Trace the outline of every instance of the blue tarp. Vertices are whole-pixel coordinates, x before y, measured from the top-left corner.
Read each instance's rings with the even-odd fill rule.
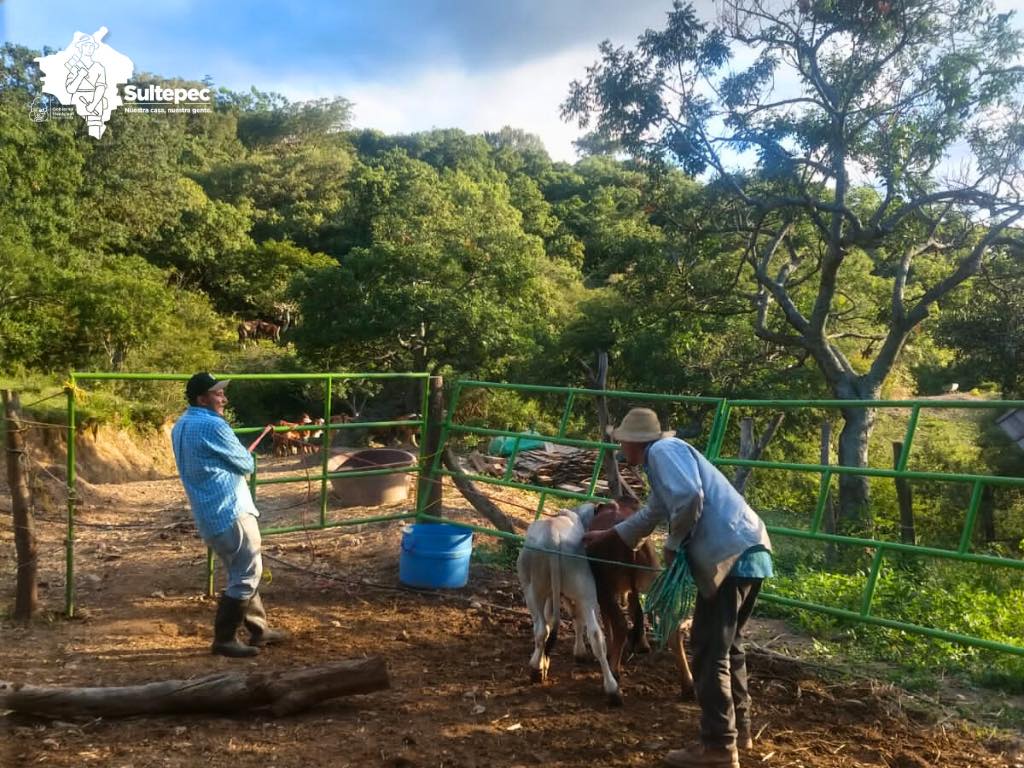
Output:
[[[488,454],[496,456],[511,456],[516,438],[511,436],[500,436],[492,439],[488,446]],[[523,437],[519,439],[519,452],[541,448],[545,448],[545,442],[539,439]],[[526,435],[539,435],[534,431],[519,433]]]

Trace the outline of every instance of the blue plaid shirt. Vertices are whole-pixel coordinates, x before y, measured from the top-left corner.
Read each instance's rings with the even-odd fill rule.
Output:
[[[224,418],[208,408],[190,406],[172,428],[172,445],[179,474],[189,500],[200,537],[207,540],[224,531],[240,514],[247,513],[258,515],[244,476],[254,470],[254,459],[240,442]]]

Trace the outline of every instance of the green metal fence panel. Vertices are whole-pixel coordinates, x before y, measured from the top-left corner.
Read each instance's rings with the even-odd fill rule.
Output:
[[[782,462],[752,461],[718,455],[712,459],[719,466],[746,466],[774,470],[821,473],[820,493],[809,531],[795,530],[783,527],[767,526],[773,536],[800,538],[833,544],[874,548],[872,562],[867,574],[860,611],[853,612],[832,606],[823,606],[767,590],[763,593],[766,600],[790,607],[815,611],[852,621],[907,631],[931,637],[1024,656],[1023,648],[981,638],[872,615],[872,603],[881,566],[887,552],[897,552],[940,560],[952,560],[995,568],[1024,569],[1024,561],[1015,558],[972,554],[969,549],[985,486],[1006,487],[1024,487],[1024,478],[963,473],[922,472],[909,469],[911,453],[922,410],[943,409],[999,410],[1024,407],[1024,401],[990,400],[913,400],[867,401],[822,400],[788,401],[732,400],[729,406],[762,409],[827,408],[911,409],[900,453],[893,470],[871,467],[863,468]],[[834,474],[938,482],[971,484],[972,489],[957,548],[948,549],[890,542],[819,532],[831,478]]]
[[[568,400],[567,412],[576,397],[583,395],[625,398],[637,401],[715,404],[705,455],[720,467],[741,466],[777,471],[817,473],[820,477],[819,491],[808,530],[769,526],[772,536],[797,538],[835,545],[859,547],[874,552],[866,577],[859,611],[821,605],[766,590],[764,600],[789,607],[810,610],[856,622],[896,629],[959,643],[1024,656],[1024,648],[954,632],[873,615],[871,611],[878,580],[888,552],[1016,570],[1024,569],[1024,561],[1016,558],[970,553],[969,548],[984,486],[1024,487],[1024,478],[966,473],[925,472],[907,469],[922,409],[1000,409],[1024,407],[1024,401],[975,401],[907,400],[869,401],[831,400],[727,400],[723,398],[680,396],[662,393],[628,392],[462,380],[455,385],[444,429],[445,440],[451,434],[471,434],[485,436],[515,436],[515,432],[460,424],[453,420],[462,390],[473,388],[507,389],[527,393],[564,395]],[[737,408],[815,409],[892,408],[910,409],[903,447],[894,469],[811,464],[741,459],[721,455],[732,411]],[[972,491],[958,546],[948,549],[822,532],[822,522],[832,477],[846,475],[971,484]],[[603,451],[618,449],[616,444],[565,437],[565,415],[558,435],[539,435],[540,440],[598,451],[598,459],[586,494],[511,480],[510,470],[500,478],[474,474],[467,475],[474,481],[534,492],[574,500],[604,500],[594,494]],[[465,526],[479,532],[521,541],[522,537],[477,526]],[[432,471],[436,477],[453,474],[435,464]]]
[[[966,473],[925,472],[909,469],[912,448],[922,409],[995,409],[1024,408],[1024,401],[971,401],[911,400],[857,401],[828,399],[806,400],[727,400],[723,398],[465,380],[457,380],[452,388],[448,408],[440,427],[440,448],[428,470],[430,482],[437,482],[456,473],[442,467],[442,453],[451,438],[458,435],[507,436],[517,440],[509,466],[514,462],[521,433],[457,423],[456,416],[463,392],[473,389],[500,389],[562,396],[566,400],[557,435],[538,435],[547,442],[593,450],[599,454],[585,494],[515,481],[509,471],[499,478],[475,474],[465,475],[474,481],[539,493],[542,497],[537,512],[541,514],[546,496],[575,500],[605,500],[595,494],[603,453],[619,448],[615,443],[566,437],[567,426],[575,401],[582,396],[599,396],[653,403],[685,403],[715,406],[705,453],[718,467],[744,466],[772,471],[817,473],[820,477],[818,495],[808,530],[769,525],[771,535],[863,548],[873,552],[858,611],[808,602],[770,591],[763,592],[763,600],[788,607],[810,610],[852,621],[920,634],[943,640],[1024,656],[1024,648],[958,633],[873,615],[871,611],[875,591],[887,554],[894,553],[1018,570],[1024,569],[1024,560],[968,551],[985,486],[1024,487],[1024,478]],[[722,455],[732,411],[737,408],[770,409],[814,409],[891,408],[911,409],[902,449],[894,469],[747,460]],[[923,481],[972,484],[971,496],[957,548],[947,549],[824,532],[821,527],[831,481],[838,474]],[[232,380],[289,379],[325,381],[325,424],[283,429],[313,430],[323,428],[326,448],[335,429],[417,425],[425,436],[428,427],[427,374],[318,373],[314,374],[233,374]],[[423,380],[423,408],[420,420],[330,424],[330,384],[337,379],[419,378]],[[129,374],[75,373],[68,389],[68,414],[67,609],[70,616],[74,609],[74,583],[75,456],[74,451],[76,381],[113,379],[186,380],[185,374]],[[422,521],[450,521],[423,512],[422,500],[418,496],[414,513],[327,522],[324,508],[326,481],[341,474],[347,477],[417,471],[406,468],[366,470],[349,473],[328,473],[326,460],[319,476],[252,479],[253,486],[318,479],[321,483],[321,515],[319,525],[267,529],[267,534],[372,523],[414,517]],[[490,536],[521,542],[523,537],[481,526],[453,523]],[[240,435],[261,431],[259,427],[236,429]],[[428,469],[421,455],[418,470]]]
[[[570,390],[566,395],[566,401],[564,406],[557,433],[558,437],[564,437],[566,433],[568,425],[574,405],[576,392]],[[543,513],[548,494],[543,491],[540,495],[537,509],[535,515],[535,519],[539,519]],[[511,476],[511,473],[514,468],[515,456],[509,456],[507,476]]]
[[[328,468],[330,457],[331,431],[326,428],[331,422],[332,388],[332,380],[329,376],[325,378],[324,387],[325,387],[323,416],[325,428],[322,432],[322,452],[320,502],[320,527],[327,526],[328,489]]]
[[[217,378],[228,378],[234,381],[321,381],[324,385],[324,424],[299,425],[273,428],[277,432],[311,432],[322,430],[322,462],[319,474],[269,478],[259,478],[259,457],[254,455],[255,467],[249,482],[254,499],[258,486],[320,481],[319,523],[311,526],[288,526],[261,530],[264,536],[307,530],[320,530],[416,517],[416,512],[329,522],[327,514],[329,492],[327,482],[338,477],[352,478],[377,475],[420,472],[425,469],[422,460],[413,468],[400,467],[340,472],[328,472],[329,451],[333,433],[339,429],[360,429],[401,426],[416,426],[424,436],[428,426],[427,402],[429,374],[424,372],[377,373],[373,372],[327,372],[274,374],[216,373]],[[331,405],[334,381],[365,380],[389,380],[422,380],[422,410],[419,419],[355,422],[331,424]],[[76,396],[79,381],[187,381],[191,374],[153,373],[71,372],[67,390],[68,438],[67,470],[66,579],[65,612],[70,618],[75,613],[74,570],[75,516],[77,501],[77,481],[75,447],[76,413]],[[208,594],[213,594],[215,561],[209,549],[207,553],[206,582]],[[248,435],[262,432],[266,427],[243,427],[233,429],[236,435]]]

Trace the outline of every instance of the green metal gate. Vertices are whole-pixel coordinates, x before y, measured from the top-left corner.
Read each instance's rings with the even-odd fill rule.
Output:
[[[566,438],[566,428],[575,400],[581,396],[598,396],[629,400],[631,404],[678,403],[701,404],[714,409],[704,454],[717,466],[749,466],[768,471],[812,472],[821,476],[818,498],[808,530],[768,525],[769,532],[777,539],[795,538],[868,549],[874,553],[865,580],[859,612],[806,601],[768,589],[762,592],[763,600],[781,605],[819,612],[847,620],[915,633],[947,641],[1024,656],[1024,648],[952,631],[876,616],[871,611],[880,569],[887,555],[902,553],[928,558],[1023,570],[1024,560],[970,552],[970,543],[985,485],[1024,487],[1024,478],[971,474],[924,472],[907,468],[921,410],[930,408],[985,409],[1024,408],[1024,401],[960,401],[910,400],[874,401],[822,400],[728,400],[724,398],[698,397],[464,380],[455,383],[441,434],[441,446],[453,435],[506,436],[515,440],[504,478],[470,473],[473,481],[537,492],[541,497],[536,514],[540,515],[548,496],[577,500],[602,499],[594,494],[605,452],[618,449],[616,443]],[[747,460],[721,455],[732,408],[779,409],[820,408],[895,408],[910,409],[903,450],[895,469],[866,468]],[[822,532],[821,525],[831,476],[842,474],[914,480],[967,483],[973,488],[965,515],[958,547],[953,550]],[[553,443],[598,450],[598,459],[585,494],[518,482],[510,478],[521,434],[514,431],[467,426],[454,420],[462,394],[472,389],[500,389],[565,397],[565,405],[557,434],[529,436]],[[454,473],[442,468],[438,456],[430,471],[436,479]],[[481,532],[512,539],[522,538],[479,526],[467,526]],[[422,515],[420,519],[441,519]]]
[[[536,517],[542,513],[549,497],[573,500],[604,500],[596,492],[604,454],[618,449],[617,443],[566,437],[574,405],[580,397],[605,397],[637,404],[679,403],[709,409],[711,421],[704,451],[709,460],[721,467],[749,466],[764,471],[814,473],[820,476],[818,498],[807,529],[769,525],[769,531],[776,540],[797,539],[864,548],[874,553],[865,578],[859,611],[810,602],[766,588],[761,599],[788,607],[815,611],[850,621],[901,630],[951,642],[1024,656],[1024,648],[948,630],[877,616],[872,611],[877,582],[886,557],[902,554],[937,560],[976,564],[988,568],[1024,569],[1024,561],[1016,558],[971,552],[971,539],[985,487],[1024,487],[1024,478],[964,473],[923,472],[908,468],[920,411],[927,409],[997,409],[1024,408],[1024,401],[958,401],[916,400],[870,401],[824,400],[729,400],[722,398],[461,380],[454,383],[441,431],[441,450],[451,438],[464,435],[513,438],[513,449],[503,478],[471,473],[467,477],[477,482],[539,493]],[[837,408],[910,409],[903,450],[894,469],[746,460],[723,455],[722,451],[731,415],[734,408],[766,409]],[[823,532],[822,523],[831,478],[845,475],[970,484],[972,490],[956,548],[931,547]],[[478,389],[503,390],[565,398],[556,434],[528,436],[563,445],[597,450],[598,457],[587,488],[583,493],[519,482],[511,478],[522,432],[471,426],[455,419],[464,393]],[[425,436],[428,428],[428,374],[315,373],[307,374],[231,374],[233,380],[319,380],[325,382],[324,427],[312,426],[297,429],[324,429],[324,446],[329,445],[331,430],[354,427],[418,426]],[[339,379],[409,378],[423,381],[421,420],[414,421],[389,421],[331,425],[331,385]],[[132,374],[74,373],[68,390],[67,555],[66,608],[69,616],[74,613],[75,469],[75,392],[78,382],[93,380],[148,380],[185,381],[187,374]],[[424,512],[424,499],[418,498],[415,512],[332,522],[327,519],[327,481],[342,474],[327,472],[328,450],[324,450],[321,471],[321,512],[317,525],[264,529],[264,535],[411,518],[426,521],[444,520]],[[428,468],[421,453],[419,470],[435,483],[455,473],[442,467],[440,450]],[[521,542],[522,537],[491,528],[445,520],[497,538]],[[307,481],[305,475],[261,480],[253,473],[253,490],[261,484]],[[379,469],[343,473],[347,477],[410,471],[403,469]],[[260,432],[262,427],[245,427],[235,430],[240,435]]]
[[[364,476],[427,471],[421,456],[420,465],[410,469],[392,468],[338,472],[328,472],[332,431],[340,429],[357,429],[404,426],[417,426],[425,436],[428,424],[427,406],[429,374],[425,373],[344,373],[221,374],[233,381],[318,381],[323,383],[324,393],[323,414],[324,424],[275,428],[275,431],[322,431],[322,462],[320,474],[311,476],[300,475],[260,480],[258,465],[250,477],[250,487],[255,500],[257,486],[265,485],[320,480],[320,514],[317,524],[260,529],[263,536],[306,530],[317,530],[412,518],[417,514],[412,512],[339,521],[328,521],[328,482],[335,477],[355,478]],[[334,381],[357,380],[417,380],[421,382],[421,418],[417,420],[331,423],[332,392]],[[67,502],[65,611],[70,618],[75,612],[75,518],[77,502],[77,481],[75,444],[76,420],[76,399],[79,383],[87,381],[187,381],[189,374],[164,374],[73,372],[67,388]],[[214,557],[207,551],[207,591],[213,595]],[[241,427],[233,430],[238,435],[260,434],[264,427]],[[417,498],[417,510],[423,501]]]

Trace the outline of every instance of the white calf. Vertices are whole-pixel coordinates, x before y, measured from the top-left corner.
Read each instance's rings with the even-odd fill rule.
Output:
[[[530,661],[531,679],[535,682],[546,681],[550,660],[549,656],[560,619],[560,596],[564,595],[573,603],[575,622],[574,655],[578,658],[586,656],[583,638],[585,632],[602,671],[604,690],[612,704],[621,705],[622,699],[618,684],[610,669],[605,639],[602,629],[594,578],[582,544],[582,538],[595,514],[594,504],[583,504],[575,509],[562,511],[558,516],[535,521],[527,529],[524,546],[516,563],[526,603],[533,621],[535,649]]]

